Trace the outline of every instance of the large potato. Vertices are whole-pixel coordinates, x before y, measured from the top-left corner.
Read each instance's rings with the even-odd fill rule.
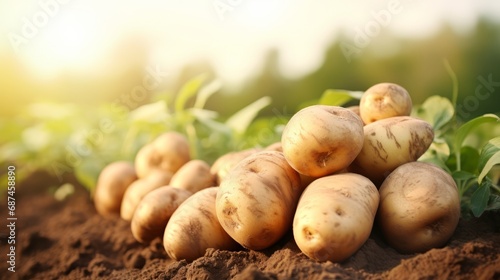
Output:
[[[263,151],[247,157],[236,166],[221,183],[216,202],[216,210],[217,216],[222,226],[228,234],[240,244],[249,249],[259,250],[269,247],[282,237],[291,226],[296,204],[302,190],[299,174],[289,165],[281,152],[273,151]]]
[[[215,186],[215,177],[210,171],[210,165],[202,160],[195,159],[188,162],[181,167],[173,176],[170,182],[170,184],[172,187],[184,189],[194,193],[200,190],[210,187]]]
[[[98,178],[95,191],[93,198],[96,209],[99,214],[104,215],[119,214],[123,197],[126,190],[137,178],[134,167],[131,162],[121,161],[114,162],[106,166],[101,172]]]
[[[340,262],[348,258],[356,252],[368,239],[372,229],[379,201],[379,193],[374,184],[364,176],[353,173],[343,173],[320,178],[312,182],[305,190],[300,198],[294,218],[293,225],[293,232],[296,243],[302,252],[312,259],[319,261],[325,261]]]
[[[443,246],[450,238],[456,229],[460,215],[460,200],[457,187],[452,177],[440,168],[429,163],[417,162],[412,162],[403,165],[394,170],[385,180],[379,190],[381,199],[377,216],[377,221],[387,242],[394,248],[401,252],[408,253],[424,252],[432,248]]]
[[[380,83],[371,87],[365,91],[361,98],[359,108],[359,114],[364,123],[367,124],[386,118],[398,116],[409,116],[412,109],[412,101],[410,96],[406,89],[399,85],[392,83]]]
[[[190,160],[190,149],[188,141],[185,136],[177,132],[170,131],[160,135],[152,142],[141,148],[137,154],[135,160],[135,166],[138,177],[143,178],[155,171],[160,171],[174,173],[183,165]]]
[[[283,152],[287,160],[292,167],[300,173],[312,177],[318,177],[328,175],[341,170],[350,165],[361,149],[363,145],[363,124],[360,118],[351,110],[336,106],[314,105],[305,108],[296,113],[290,120],[285,127],[281,138]]]
[[[411,117],[406,117],[402,116],[383,119],[373,123],[369,124],[364,127],[364,145],[350,168],[351,171],[362,174],[372,180],[378,187],[389,173],[399,166],[405,163],[415,161],[423,154],[424,154],[433,141],[434,133],[431,125],[425,121]]]
[[[209,187],[194,194],[180,205],[170,218],[165,229],[163,241],[164,247],[168,255],[175,260],[184,260],[191,261],[203,256],[208,248],[212,248],[224,250],[230,250],[238,248],[238,243],[231,238],[224,230],[217,219],[215,205],[218,187]]]
[[[146,177],[139,179],[133,182],[127,189],[124,194],[122,202],[120,209],[120,214],[121,218],[127,221],[131,221],[134,213],[137,206],[141,200],[145,195],[153,190],[158,188],[162,186],[168,185],[172,177],[172,173],[164,172],[157,171],[150,174]]]
[[[193,194],[189,191],[184,189],[174,188],[170,186],[163,186],[148,193],[142,198],[134,212],[131,222],[131,230],[133,235],[136,240],[142,243],[147,243],[158,237],[162,236],[168,221],[174,212],[182,202]]]

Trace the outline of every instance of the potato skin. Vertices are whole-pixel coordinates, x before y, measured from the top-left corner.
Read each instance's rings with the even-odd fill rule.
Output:
[[[293,225],[293,232],[296,243],[303,253],[312,259],[319,261],[325,261],[340,262],[345,260],[355,253],[368,239],[373,226],[379,201],[379,193],[374,184],[364,176],[353,173],[343,173],[322,177],[312,182],[304,191],[300,198],[294,218]]]
[[[142,198],[134,212],[131,222],[131,230],[133,235],[136,240],[142,243],[148,243],[157,237],[162,237],[167,223],[174,212],[180,204],[192,195],[192,193],[184,189],[174,188],[170,186],[163,186],[148,193]]]
[[[215,202],[218,190],[218,187],[209,187],[194,194],[181,204],[173,214],[170,219],[165,229],[163,240],[163,245],[168,255],[175,260],[183,260],[192,261],[203,256],[208,248],[212,248],[224,250],[233,250],[239,247],[238,243],[231,238],[224,230],[217,219],[215,208]]]
[[[119,161],[108,164],[101,172],[98,178],[95,191],[93,198],[97,212],[101,215],[108,215],[119,214],[123,197],[126,190],[137,178],[136,172],[132,163],[125,161]]]
[[[240,151],[230,152],[221,156],[212,164],[211,168],[211,172],[215,178],[216,185],[220,185],[220,183],[227,175],[230,170],[241,161],[247,157],[262,150],[260,149],[252,148],[250,149],[242,150]]]
[[[369,124],[382,119],[399,116],[409,116],[412,109],[412,100],[407,90],[398,84],[390,83],[380,83],[375,85],[374,85],[365,91],[361,98],[359,108],[359,114],[364,123],[365,124]]]
[[[405,163],[415,161],[425,152],[432,143],[434,137],[434,133],[431,125],[425,121],[416,118],[403,116],[384,119],[364,126],[364,143],[360,152],[348,170],[358,173],[367,177],[379,186],[385,178],[397,167]]]
[[[393,248],[404,253],[415,253],[424,252],[432,248],[440,247],[446,244],[456,229],[460,215],[460,201],[457,187],[452,177],[440,168],[429,163],[417,162],[412,162],[403,165],[394,170],[383,183],[379,190],[381,199],[377,216],[377,221],[386,240]]]
[[[170,184],[172,187],[184,189],[194,193],[201,190],[206,188],[215,186],[215,179],[214,175],[210,171],[210,165],[202,160],[195,159],[188,162],[181,167],[173,176],[170,182]]]
[[[283,152],[287,160],[292,167],[300,173],[312,177],[319,177],[331,174],[345,168],[351,164],[363,146],[363,124],[360,118],[351,110],[336,106],[314,105],[305,108],[296,113],[289,121],[285,127],[281,139]]]
[[[133,182],[127,189],[124,194],[120,210],[120,214],[121,218],[127,221],[131,221],[136,208],[140,201],[145,195],[153,190],[158,188],[162,186],[168,185],[171,179],[172,175],[171,173],[156,171],[143,178],[139,179]]]
[[[263,151],[248,157],[238,164],[221,183],[216,202],[216,211],[218,219],[227,233],[240,244],[248,249],[259,250],[269,247],[282,237],[291,226],[295,207],[302,190],[299,174],[289,165],[281,152],[273,151]]]
[[[152,142],[141,148],[138,152],[135,159],[135,167],[139,178],[143,178],[155,171],[160,171],[174,173],[183,165],[190,160],[190,149],[188,141],[185,136],[177,132],[172,131],[161,134]]]

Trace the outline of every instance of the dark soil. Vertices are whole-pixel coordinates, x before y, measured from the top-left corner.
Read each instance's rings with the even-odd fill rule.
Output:
[[[97,214],[88,193],[74,181],[76,192],[64,201],[56,201],[50,191],[50,186],[58,185],[57,181],[43,173],[37,173],[16,187],[15,273],[8,270],[9,230],[5,225],[0,227],[0,279],[7,279],[290,279],[491,279],[500,279],[500,213],[490,213],[478,219],[461,220],[454,235],[446,247],[432,250],[421,254],[402,255],[391,248],[375,232],[360,250],[345,262],[339,264],[329,262],[319,263],[309,259],[298,249],[290,233],[277,244],[265,251],[252,251],[246,250],[234,251],[208,250],[204,256],[190,263],[168,259],[159,237],[147,246],[136,242],[132,236],[129,224],[118,217],[102,217]],[[4,194],[0,205],[0,220],[7,224],[7,200]]]

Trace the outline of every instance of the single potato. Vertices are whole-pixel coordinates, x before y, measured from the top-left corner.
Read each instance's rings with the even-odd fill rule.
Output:
[[[364,123],[365,124],[369,124],[382,119],[399,116],[409,116],[412,109],[412,100],[407,90],[398,84],[390,83],[380,83],[371,87],[365,91],[361,98],[359,108],[359,114]]]
[[[397,167],[405,163],[415,161],[424,154],[433,141],[434,133],[431,125],[425,121],[411,117],[392,117],[375,122],[364,126],[364,144],[360,152],[349,169],[350,171],[364,175],[373,181],[377,186]]]
[[[162,186],[168,185],[172,177],[172,173],[164,172],[157,171],[150,174],[147,177],[139,179],[133,182],[127,189],[124,194],[120,210],[120,214],[121,218],[127,221],[131,221],[134,213],[137,206],[141,200],[145,195],[153,190],[158,188]]]
[[[181,167],[173,176],[170,182],[170,184],[172,187],[184,189],[194,193],[203,189],[210,187],[215,186],[215,177],[210,171],[210,165],[202,160],[195,159],[188,162]]]
[[[226,177],[228,173],[234,166],[247,157],[262,150],[255,148],[251,148],[253,149],[248,149],[234,152],[230,152],[221,156],[212,164],[211,168],[211,172],[215,178],[216,185],[220,185],[220,182]]]
[[[143,178],[156,171],[160,171],[174,173],[183,165],[190,160],[190,149],[188,141],[185,136],[177,132],[170,131],[172,132],[167,132],[159,136],[152,142],[141,148],[137,154],[135,160],[135,167],[139,178]]]
[[[114,162],[106,166],[101,172],[98,179],[93,197],[94,202],[97,212],[102,215],[110,215],[114,214],[118,215],[120,213],[120,209],[123,197],[126,190],[137,178],[136,172],[132,163],[124,161],[117,161],[119,162]]]
[[[181,203],[193,194],[189,191],[169,186],[164,186],[151,191],[146,194],[138,204],[131,221],[131,230],[133,235],[136,240],[142,243],[148,243],[158,237],[162,237],[166,226],[171,216]]]
[[[363,146],[363,124],[359,116],[349,109],[335,106],[315,105],[304,108],[296,113],[290,120],[285,127],[281,139],[283,152],[290,165],[301,174],[312,177],[319,177],[331,174],[341,170],[349,166],[356,157]]]
[[[293,221],[293,232],[296,243],[302,252],[313,260],[322,261],[342,262],[354,254],[368,239],[373,226],[379,201],[379,194],[375,185],[368,179],[361,175],[353,173],[343,173],[322,177],[312,182],[301,195]]]
[[[403,253],[417,253],[424,252],[432,248],[444,246],[451,237],[457,227],[460,215],[460,200],[457,187],[452,177],[442,169],[430,163],[412,162],[403,165],[394,170],[383,183],[379,190],[381,198],[377,216],[377,222],[387,242],[394,248]]]
[[[239,247],[238,243],[231,238],[224,230],[217,219],[215,205],[218,187],[209,187],[194,194],[180,205],[170,218],[164,232],[163,243],[165,250],[170,257],[175,260],[183,260],[192,261],[203,256],[208,248],[213,248],[223,250],[233,250]]]
[[[259,250],[269,247],[281,238],[291,227],[295,207],[302,190],[299,174],[289,165],[281,152],[273,151],[262,151],[246,158],[230,171],[228,175],[221,183],[216,202],[216,211],[218,219],[227,233],[240,244],[248,249]]]

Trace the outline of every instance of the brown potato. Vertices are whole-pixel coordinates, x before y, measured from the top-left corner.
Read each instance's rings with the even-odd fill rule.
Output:
[[[452,177],[442,169],[430,163],[412,162],[400,166],[391,173],[385,180],[379,190],[381,198],[377,216],[377,221],[387,242],[398,251],[405,253],[411,253],[424,252],[432,248],[440,247],[446,244],[456,229],[460,215],[460,200],[457,187]]]
[[[208,248],[213,248],[223,250],[232,250],[239,247],[238,243],[231,238],[224,230],[217,219],[215,206],[218,187],[211,187],[199,191],[183,202],[173,214],[170,219],[165,229],[163,241],[164,247],[168,255],[175,260],[183,260],[192,261],[203,256]]]
[[[383,119],[364,126],[364,144],[360,152],[353,163],[349,168],[350,171],[361,174],[367,177],[379,186],[388,174],[399,166],[405,163],[415,161],[427,151],[428,147],[432,144],[434,137],[434,133],[431,125],[425,121],[411,117],[393,117],[391,118]]]
[[[393,83],[380,83],[371,87],[365,91],[361,98],[359,108],[359,114],[364,123],[365,124],[369,124],[382,119],[399,116],[409,116],[412,109],[412,100],[407,90],[401,86]]]
[[[148,243],[158,237],[162,237],[166,226],[170,218],[174,212],[182,202],[192,195],[192,193],[184,189],[174,188],[170,186],[164,186],[151,191],[146,194],[138,204],[131,221],[131,230],[133,235],[136,240],[142,243]]]
[[[326,176],[313,181],[305,190],[301,196],[295,214],[293,224],[293,232],[296,243],[303,253],[314,260],[323,261],[341,262],[353,255],[368,239],[373,226],[379,201],[379,194],[377,189],[371,181],[362,175],[351,173],[338,174]]]
[[[137,178],[134,167],[131,162],[121,161],[114,162],[106,166],[100,173],[93,198],[96,209],[99,214],[104,215],[119,214],[122,201],[125,192],[129,185],[134,182]]]
[[[190,160],[190,149],[188,141],[185,136],[177,132],[171,131],[158,136],[154,141],[141,148],[137,154],[135,160],[135,167],[139,178],[143,178],[155,171],[160,171],[172,173],[175,173],[179,168]]]
[[[228,172],[237,164],[242,160],[247,157],[257,152],[261,151],[261,149],[254,148],[248,149],[240,151],[232,152],[225,154],[221,156],[212,164],[211,168],[211,172],[215,177],[215,181],[216,185],[219,185],[221,181],[225,178]]]
[[[269,247],[282,237],[291,227],[294,211],[302,189],[299,175],[288,163],[281,152],[273,151],[262,151],[246,158],[230,171],[228,175],[221,183],[216,202],[216,211],[219,222],[228,234],[240,244],[248,249],[259,250]]]
[[[301,174],[312,177],[321,177],[341,170],[349,166],[359,153],[363,145],[363,124],[360,118],[352,111],[348,109],[336,106],[314,105],[305,108],[296,113],[287,124],[283,132],[281,141],[284,155],[291,166]]]
[[[215,186],[215,179],[214,175],[210,171],[210,166],[205,161],[199,160],[191,160],[180,168],[173,176],[170,182],[170,184],[172,187],[184,189],[189,191],[195,193],[203,189],[210,187]]]
[[[133,182],[127,189],[124,194],[120,210],[120,214],[121,218],[127,221],[131,221],[136,208],[140,201],[145,195],[153,190],[158,188],[162,186],[168,185],[172,177],[172,173],[164,172],[157,171],[150,174],[147,177],[139,179]]]

